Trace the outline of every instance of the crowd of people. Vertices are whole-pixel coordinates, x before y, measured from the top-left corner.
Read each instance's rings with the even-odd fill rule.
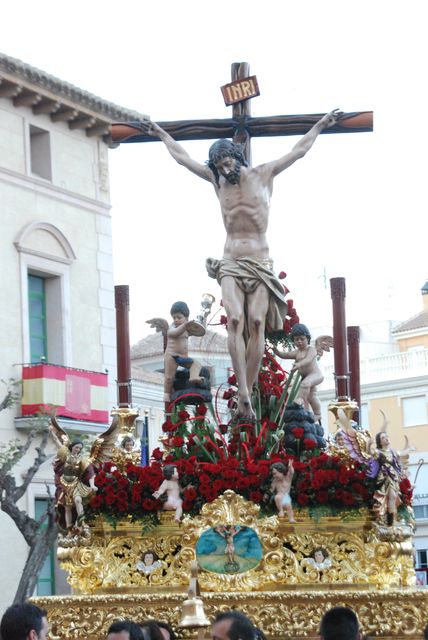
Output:
[[[49,640],[49,627],[46,611],[29,602],[10,606],[3,615],[0,625],[1,640]],[[363,634],[357,615],[349,606],[336,606],[326,611],[321,619],[319,627],[319,640],[370,640],[370,636]],[[110,624],[106,634],[106,640],[178,640],[174,630],[168,623],[156,620],[146,620],[139,622],[121,619]],[[262,630],[255,626],[249,618],[241,612],[236,610],[229,610],[217,614],[212,624],[210,636],[212,640],[267,640]],[[428,640],[428,624],[424,633],[424,639]]]

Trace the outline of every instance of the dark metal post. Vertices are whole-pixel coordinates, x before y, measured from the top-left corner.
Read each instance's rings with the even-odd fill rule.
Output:
[[[355,401],[359,408],[361,405],[360,373],[360,353],[359,349],[360,337],[360,328],[357,326],[348,326],[347,329],[348,351],[350,375],[350,386],[349,388],[351,399]],[[354,415],[354,419],[359,422],[358,417]]]
[[[126,407],[130,406],[132,402],[131,383],[131,368],[129,328],[129,285],[120,285],[115,287],[116,326],[117,354],[117,375],[118,407]]]
[[[334,350],[335,379],[336,383],[336,397],[338,401],[345,401],[349,400],[349,378],[346,335],[345,302],[346,295],[345,278],[330,278],[331,297],[333,302],[333,328]]]

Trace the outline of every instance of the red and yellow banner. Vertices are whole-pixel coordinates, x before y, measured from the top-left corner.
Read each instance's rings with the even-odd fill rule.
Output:
[[[109,419],[107,390],[108,380],[107,374],[48,364],[36,364],[23,366],[23,395],[21,409],[22,416],[34,415],[42,410],[55,407],[57,415],[74,419],[107,423]]]

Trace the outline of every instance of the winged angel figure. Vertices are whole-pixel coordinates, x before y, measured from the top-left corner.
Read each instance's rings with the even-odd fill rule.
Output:
[[[80,533],[85,529],[84,514],[84,501],[98,490],[95,483],[96,468],[110,459],[118,432],[118,417],[114,418],[110,427],[93,442],[89,456],[85,455],[83,451],[83,441],[78,438],[71,440],[67,434],[57,421],[55,415],[50,415],[50,430],[54,441],[58,448],[57,455],[53,462],[56,490],[55,498],[58,524],[67,534]]]
[[[164,352],[164,402],[170,402],[173,389],[174,379],[178,366],[182,366],[189,369],[189,384],[198,386],[204,384],[205,380],[200,374],[201,365],[199,363],[188,356],[188,339],[191,335],[200,337],[204,335],[206,331],[204,326],[196,320],[189,320],[189,309],[186,303],[181,301],[176,301],[171,308],[172,324],[168,326],[168,322],[162,318],[154,318],[146,322],[153,328],[164,336],[164,345],[166,341]]]
[[[298,393],[295,402],[299,403],[307,409],[311,408],[314,414],[315,420],[321,420],[321,406],[317,394],[317,386],[323,381],[324,377],[318,365],[318,361],[324,352],[328,352],[334,346],[332,337],[325,335],[319,336],[315,341],[315,346],[310,345],[311,336],[307,327],[303,324],[295,324],[290,332],[290,336],[296,349],[289,351],[283,351],[274,346],[274,353],[283,359],[295,359],[291,372],[297,371],[302,377]]]

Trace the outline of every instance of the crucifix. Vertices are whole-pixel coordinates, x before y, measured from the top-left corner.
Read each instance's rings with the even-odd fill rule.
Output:
[[[232,105],[232,118],[172,121],[157,123],[177,141],[211,139],[230,138],[244,146],[244,155],[249,165],[251,165],[251,150],[250,141],[252,137],[268,137],[302,135],[308,132],[313,125],[318,121],[322,114],[290,115],[282,115],[266,117],[251,117],[250,99],[246,99]],[[344,113],[335,125],[321,133],[348,133],[369,132],[373,130],[373,111]],[[140,122],[128,122],[126,123],[112,123],[111,128],[110,140],[113,147],[120,143],[147,142],[154,142],[154,138],[141,131]],[[241,80],[249,76],[249,63],[232,63],[232,83]]]
[[[112,124],[111,137],[114,142],[134,142],[160,139],[176,162],[201,178],[211,183],[219,200],[226,236],[223,256],[219,261],[208,257],[206,264],[208,275],[216,279],[221,286],[222,298],[228,321],[228,346],[238,387],[238,399],[236,419],[247,424],[255,419],[251,396],[257,380],[265,345],[265,329],[277,331],[282,329],[287,310],[283,287],[273,271],[266,234],[274,178],[307,153],[321,132],[368,131],[372,128],[372,112],[344,114],[335,110],[325,115],[281,116],[262,118],[251,118],[248,100],[240,101],[233,108],[233,119],[155,123],[148,120],[137,123]],[[253,168],[251,164],[250,139],[255,136],[296,135],[304,134],[291,150],[280,158]],[[203,165],[192,158],[177,140],[207,139],[218,138],[209,150],[209,162]],[[251,86],[247,63],[232,66],[232,82],[238,82],[236,90],[239,98],[239,88]],[[296,366],[305,382],[304,360]]]

